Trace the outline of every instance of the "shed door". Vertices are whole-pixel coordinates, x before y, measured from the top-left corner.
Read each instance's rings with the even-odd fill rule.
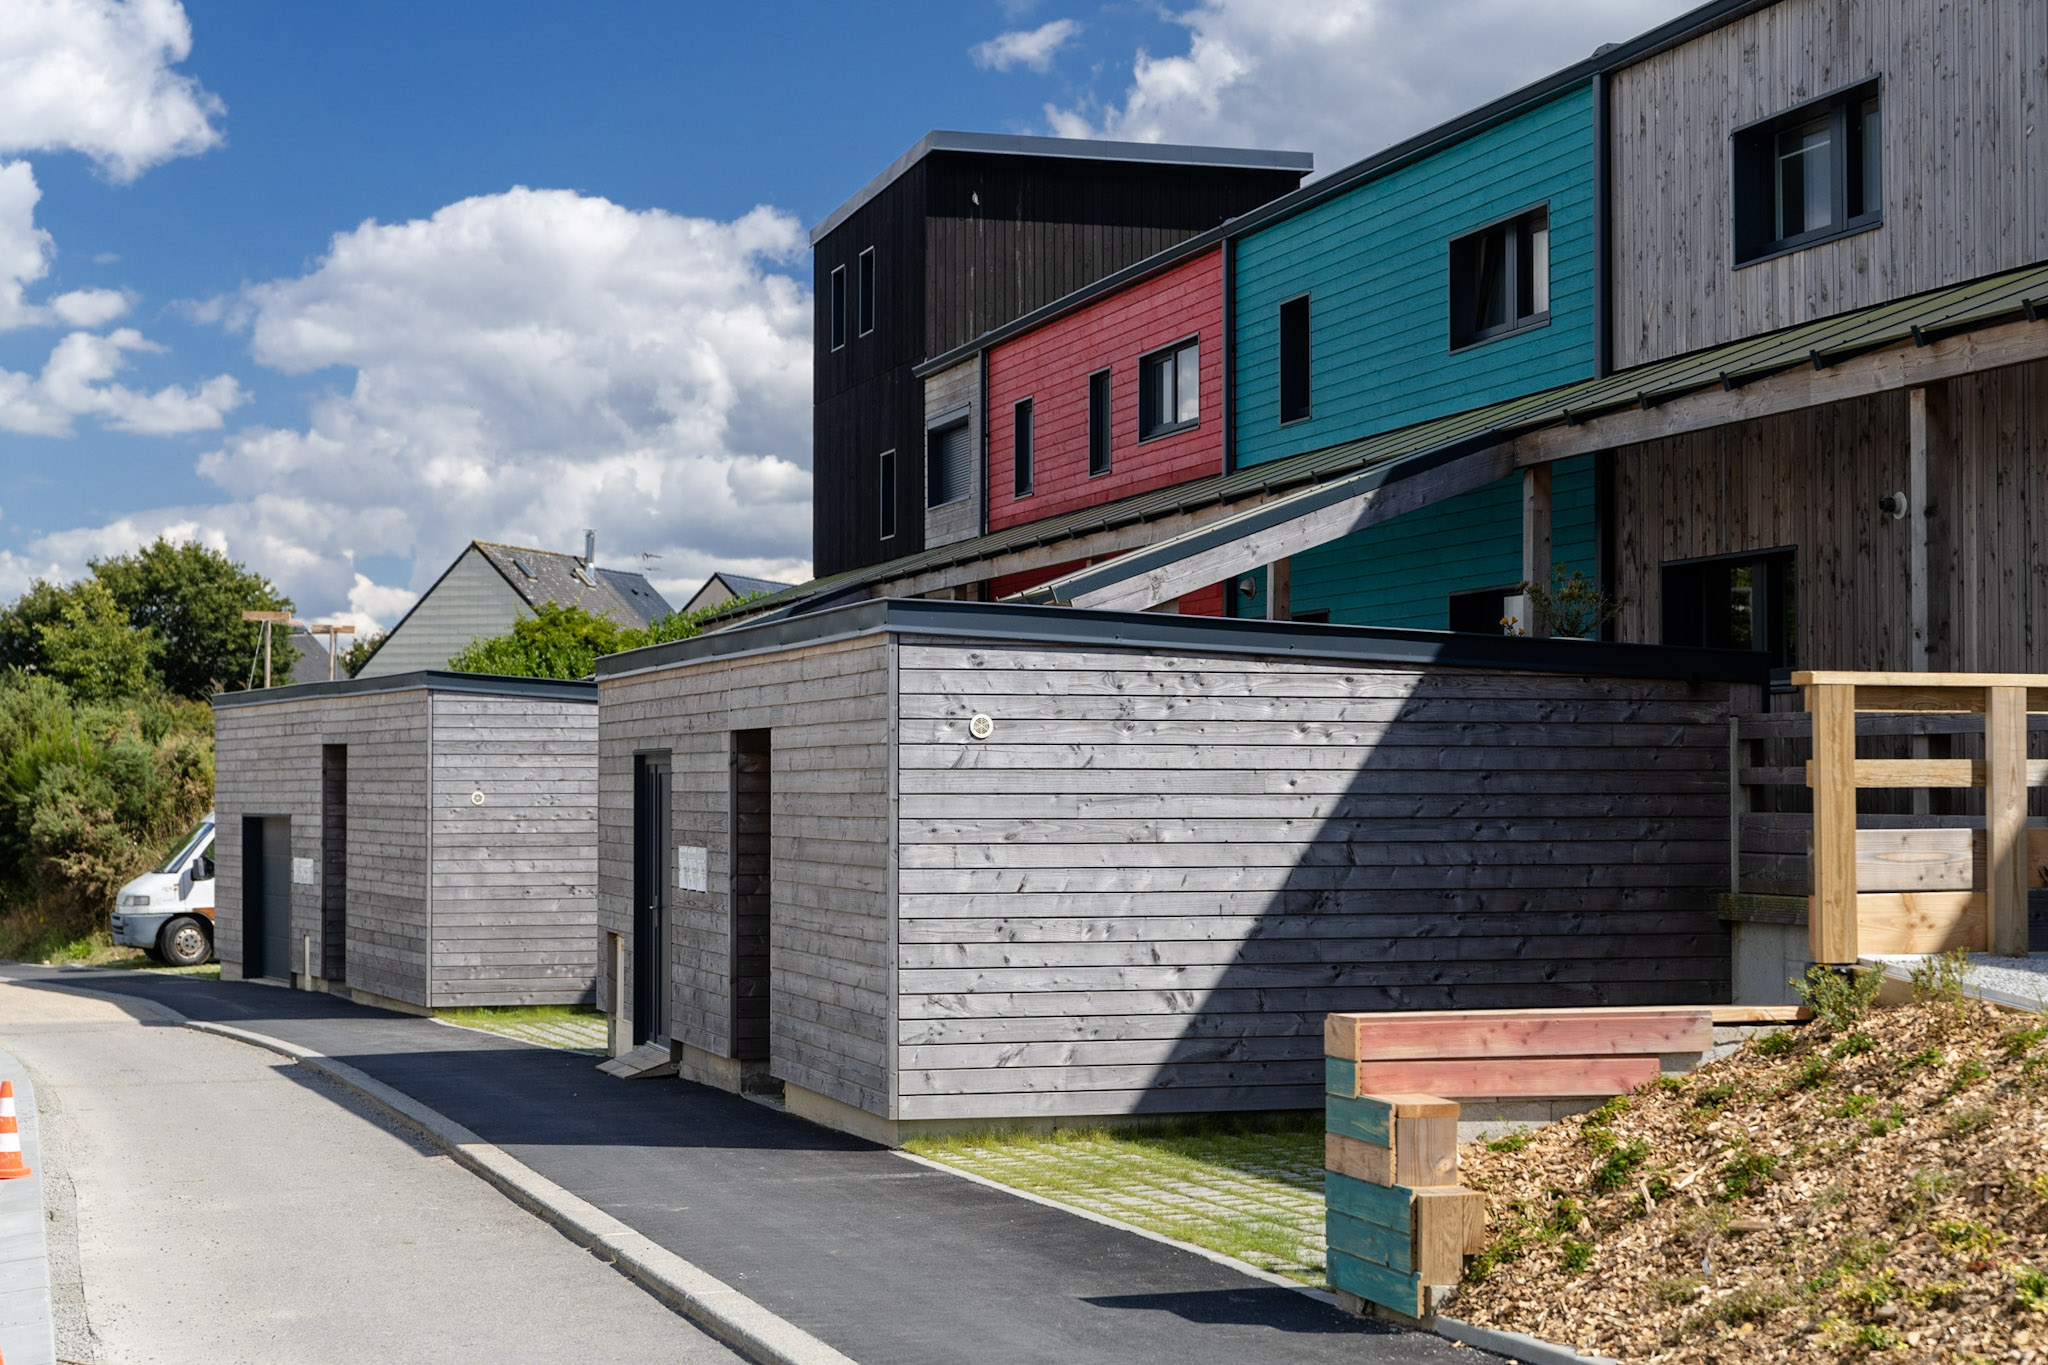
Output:
[[[670,960],[668,918],[668,871],[671,861],[671,759],[666,753],[635,755],[634,844],[635,849],[633,963],[634,978],[633,1039],[636,1045],[669,1036]]]
[[[290,971],[291,845],[289,817],[251,817],[243,819],[244,903],[244,977],[287,977]]]

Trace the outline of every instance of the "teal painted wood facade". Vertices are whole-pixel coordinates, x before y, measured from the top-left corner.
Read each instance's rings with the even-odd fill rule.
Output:
[[[1595,118],[1590,86],[1582,86],[1503,124],[1239,239],[1234,267],[1236,462],[1248,467],[1588,377],[1595,365]],[[1450,241],[1472,230],[1547,203],[1551,220],[1549,323],[1452,352],[1448,301]],[[1305,293],[1310,296],[1311,417],[1284,425],[1279,422],[1278,315],[1280,303]]]
[[[1452,594],[1512,584],[1521,580],[1521,480],[1507,479],[1293,557],[1289,600],[1293,612],[1328,609],[1331,623],[1424,629],[1448,629],[1448,600]],[[1593,460],[1582,457],[1557,463],[1553,476],[1553,562],[1594,574],[1598,563]],[[1262,597],[1240,609],[1240,615],[1263,615]]]

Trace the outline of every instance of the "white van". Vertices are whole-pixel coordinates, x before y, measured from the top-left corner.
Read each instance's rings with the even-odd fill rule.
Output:
[[[121,887],[110,923],[114,944],[143,948],[155,959],[176,966],[195,966],[211,960],[213,953],[215,871],[214,862],[215,814],[209,811],[192,833],[161,866]]]

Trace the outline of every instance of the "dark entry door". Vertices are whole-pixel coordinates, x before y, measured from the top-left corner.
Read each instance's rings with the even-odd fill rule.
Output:
[[[244,951],[243,972],[245,977],[288,977],[290,970],[291,842],[289,817],[251,817],[243,819],[244,907]]]
[[[633,1040],[636,1045],[668,1036],[669,984],[668,871],[671,860],[671,758],[664,753],[635,755],[634,817]]]

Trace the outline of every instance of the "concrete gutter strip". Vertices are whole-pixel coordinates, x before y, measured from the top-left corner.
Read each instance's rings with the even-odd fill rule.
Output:
[[[57,1361],[46,1228],[43,1163],[35,1094],[24,1067],[8,1053],[0,1052],[0,1079],[13,1080],[23,1160],[33,1172],[29,1177],[0,1182],[0,1345],[14,1365],[53,1365]]]
[[[663,1302],[760,1365],[857,1365],[853,1360],[600,1209],[544,1177],[458,1123],[350,1065],[266,1035],[219,1023],[191,1020],[155,1003],[124,1000],[123,1004],[147,1003],[164,1021],[272,1051],[324,1075],[356,1093],[441,1149],[515,1202],[595,1254]]]
[[[1581,1354],[1569,1347],[1546,1342],[1526,1334],[1489,1329],[1439,1315],[1434,1320],[1434,1331],[1449,1340],[1493,1352],[1528,1365],[1620,1365],[1614,1358]]]

